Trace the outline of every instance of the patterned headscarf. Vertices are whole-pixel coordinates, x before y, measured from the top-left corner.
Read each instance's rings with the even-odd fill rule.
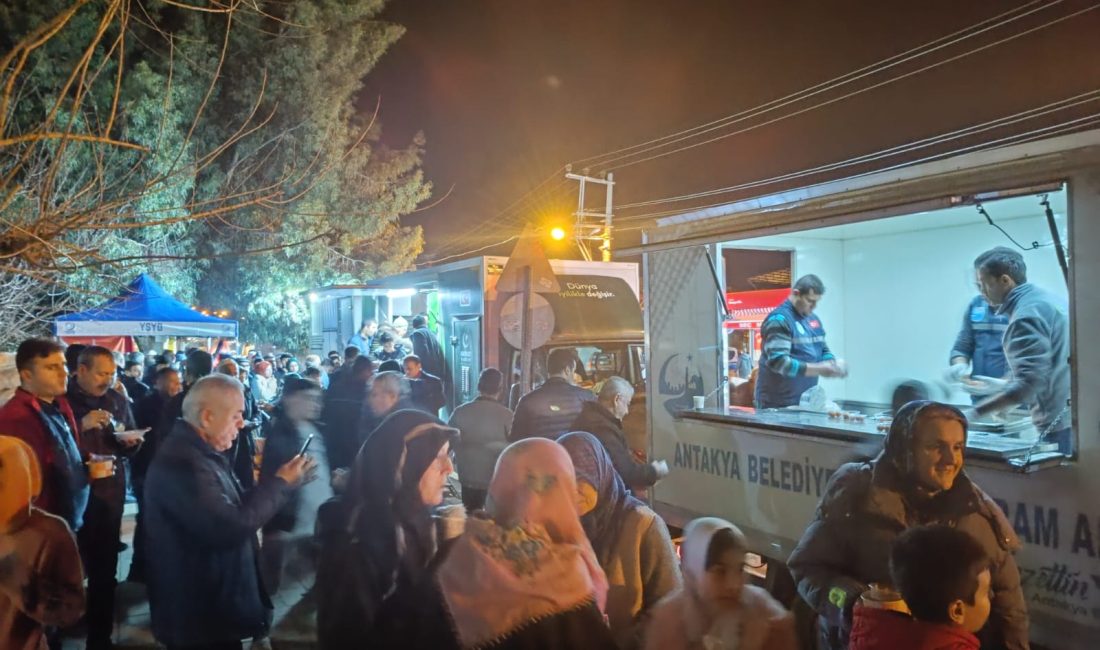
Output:
[[[582,525],[601,563],[605,565],[614,548],[623,522],[628,512],[642,506],[642,502],[630,494],[614,465],[606,449],[595,436],[586,432],[573,432],[563,436],[557,440],[567,451],[574,464],[577,480],[586,482],[597,491],[597,499],[595,508],[581,517]]]
[[[456,541],[439,569],[438,580],[462,647],[486,646],[527,624],[564,611],[568,611],[592,599],[603,610],[608,584],[583,530],[577,511],[574,469],[565,448],[548,439],[532,438],[513,443],[500,454],[491,483],[485,511],[491,519],[470,519],[465,534]]]
[[[960,410],[953,406],[933,401],[922,400],[909,402],[900,408],[894,418],[884,443],[884,447],[877,459],[877,465],[886,463],[892,466],[900,477],[910,477],[914,470],[914,446],[917,425],[922,419],[935,418],[946,418],[959,422],[963,428],[965,443],[968,432],[968,424],[966,418]]]

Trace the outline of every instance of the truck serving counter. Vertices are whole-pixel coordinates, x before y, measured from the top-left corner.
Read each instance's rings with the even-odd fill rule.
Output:
[[[889,417],[878,415],[886,409],[873,409],[859,419],[804,410],[798,408],[757,410],[737,407],[723,411],[712,409],[680,411],[679,417],[722,425],[726,425],[855,443],[857,449],[872,455],[880,449],[890,421]],[[1029,466],[1053,459],[1060,459],[1054,443],[1036,441],[1037,432],[1025,413],[1019,413],[1006,422],[972,422],[967,436],[966,462],[981,461],[1021,466],[1024,460],[1030,460]]]

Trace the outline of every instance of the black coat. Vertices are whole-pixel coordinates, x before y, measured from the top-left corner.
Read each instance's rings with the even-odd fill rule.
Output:
[[[432,415],[438,415],[439,410],[447,403],[444,394],[444,385],[440,378],[422,369],[420,374],[416,379],[409,378],[411,398],[412,403],[418,408]]]
[[[436,338],[426,327],[413,330],[409,336],[413,349],[413,353],[420,358],[423,370],[438,378],[447,377],[447,368],[442,346]]]
[[[142,381],[131,377],[127,375],[123,375],[121,380],[126,389],[128,395],[131,400],[135,404],[149,394],[152,390],[150,386]]]
[[[280,412],[274,418],[266,433],[262,465],[260,471],[261,480],[274,476],[277,471],[297,454],[300,448],[299,435],[290,419]],[[289,496],[283,506],[262,528],[266,531],[290,531],[294,529],[297,519],[300,491],[294,491]]]
[[[366,382],[346,371],[338,379],[335,373],[330,376],[330,388],[325,392],[322,413],[323,430],[330,469],[350,467],[361,444],[360,425],[360,416],[364,408],[367,386]]]
[[[93,410],[107,410],[116,421],[122,424],[126,430],[133,430],[135,426],[134,419],[128,400],[113,389],[108,389],[103,396],[93,396],[83,391],[74,379],[69,384],[67,397],[80,433],[80,447],[83,454],[115,455],[120,460],[115,463],[116,473],[108,478],[93,480],[91,484],[93,497],[102,500],[113,513],[121,514],[124,506],[126,479],[126,464],[120,461],[123,457],[131,457],[139,451],[140,447],[126,447],[118,441],[109,425],[92,429],[83,430],[82,419]]]
[[[513,441],[534,437],[541,437],[555,439],[562,434],[571,431],[571,425],[580,413],[584,403],[595,400],[595,395],[589,390],[572,385],[560,377],[551,377],[543,385],[520,398],[515,411],[509,439]]]
[[[148,583],[153,632],[157,640],[170,646],[211,644],[267,635],[273,607],[259,574],[257,531],[281,508],[292,489],[279,478],[264,478],[252,490],[243,491],[232,472],[227,458],[210,447],[189,424],[181,420],[163,443],[146,476],[144,507],[146,543],[152,551],[147,559]]]
[[[154,390],[147,395],[134,406],[134,415],[135,423],[138,428],[147,428],[151,430],[145,434],[143,444],[132,460],[133,480],[135,484],[135,493],[139,490],[157,449],[166,432],[161,428],[162,424],[161,419],[168,400],[158,391]]]
[[[657,471],[652,465],[638,461],[634,456],[627,443],[620,419],[616,418],[605,406],[596,401],[584,403],[580,414],[570,427],[570,431],[582,431],[590,433],[597,438],[608,452],[614,466],[626,485],[632,489],[643,489],[654,485],[658,479]]]

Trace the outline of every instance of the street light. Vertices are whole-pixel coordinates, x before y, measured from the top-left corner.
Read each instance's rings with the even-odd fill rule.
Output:
[[[565,239],[566,233],[564,229],[560,227],[553,227],[550,232],[551,238],[556,241],[561,241]]]

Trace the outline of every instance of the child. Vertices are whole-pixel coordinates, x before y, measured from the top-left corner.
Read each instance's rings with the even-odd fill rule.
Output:
[[[41,491],[41,476],[35,455],[26,443],[14,437],[0,436],[0,646],[6,650],[44,650],[47,646],[43,626],[68,626],[76,623],[84,611],[83,573],[75,539],[64,520],[33,507],[30,502]]]
[[[681,549],[684,585],[659,602],[653,609],[651,619],[645,633],[645,649],[650,650],[797,650],[798,643],[791,615],[763,589],[745,584],[744,567],[747,543],[741,531],[727,521],[715,518],[701,518],[687,524]]]
[[[909,529],[897,538],[891,552],[890,573],[912,615],[860,605],[855,608],[849,650],[979,650],[980,643],[975,633],[983,627],[990,614],[990,579],[989,561],[980,544],[967,533],[945,526],[937,525]]]

